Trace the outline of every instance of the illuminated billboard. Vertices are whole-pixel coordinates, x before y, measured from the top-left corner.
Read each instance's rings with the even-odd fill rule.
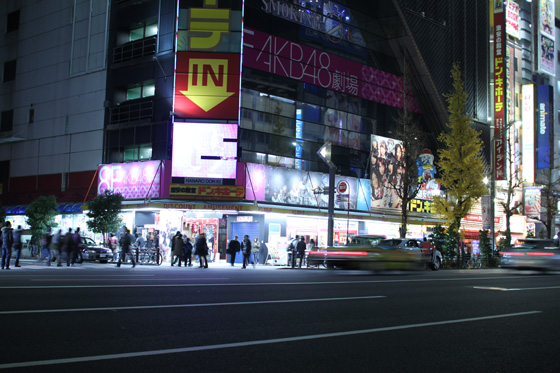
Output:
[[[554,76],[555,72],[554,44],[555,42],[555,5],[553,0],[539,0],[539,31],[538,35],[539,71]]]
[[[550,147],[552,124],[552,106],[553,88],[549,85],[538,85],[538,108],[537,143],[537,147],[538,151],[537,156],[537,168],[540,169],[548,168],[552,160],[550,152]]]
[[[194,123],[175,122],[173,126],[172,155],[172,162],[171,177],[209,178],[222,179],[236,179],[238,124]]]
[[[516,2],[509,0],[511,1],[507,1],[506,18],[506,32],[510,35],[515,38],[519,38],[519,6]]]
[[[125,199],[161,197],[161,161],[147,161],[145,162],[137,162],[116,164],[100,165],[98,169],[98,179],[97,194],[100,195],[104,194],[106,190],[110,190],[116,193],[120,193]]]
[[[495,159],[494,166],[495,180],[505,180],[505,160],[506,156],[505,145],[505,138],[506,104],[506,44],[504,6],[503,1],[496,1],[494,4],[494,12],[493,16],[494,24],[494,92],[494,149]]]
[[[241,52],[242,1],[230,1],[206,0],[199,2],[180,0],[178,4],[178,19],[177,26],[174,101],[173,110],[175,117],[182,118],[237,120],[239,115],[240,68]]]
[[[522,175],[525,182],[534,183],[534,84],[522,85],[522,115],[523,113],[522,122],[522,164],[523,170]]]

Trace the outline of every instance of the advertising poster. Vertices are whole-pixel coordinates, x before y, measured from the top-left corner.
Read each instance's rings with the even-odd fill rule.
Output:
[[[522,163],[523,167],[522,172],[522,176],[525,181],[530,183],[534,182],[534,165],[535,161],[534,157],[535,151],[534,137],[535,115],[534,108],[535,104],[534,99],[534,84],[528,84],[522,86],[522,147]]]
[[[524,209],[525,215],[531,217],[540,217],[541,209],[541,190],[538,188],[527,188],[523,191],[525,196]]]
[[[553,76],[555,75],[554,51],[555,35],[555,5],[553,0],[539,0],[539,32],[538,39],[540,45],[538,49],[539,55],[539,69],[541,72],[549,74]]]
[[[552,124],[552,96],[553,98],[552,86],[548,85],[538,85],[538,109],[537,113],[538,117],[537,130],[537,168],[540,169],[548,168],[550,164],[550,148]]]
[[[329,175],[323,173],[298,170],[248,163],[246,179],[246,199],[283,204],[327,208],[328,204]],[[334,188],[342,181],[346,181],[348,188],[342,194],[335,190],[335,208],[357,210],[357,178],[336,175]],[[315,194],[314,189],[322,193]]]
[[[400,141],[375,135],[371,136],[371,164],[370,168],[371,180],[371,208],[400,208],[401,204],[401,200],[397,195],[394,188],[390,185],[402,186],[402,176],[405,172],[403,167],[404,153],[405,151]]]
[[[161,170],[160,165],[161,161],[147,161],[145,162],[136,162],[117,164],[100,165],[98,171],[98,178],[97,195],[104,194],[106,190],[110,190],[116,193],[122,194],[125,199],[146,198],[156,198],[161,196]]]
[[[519,5],[515,1],[509,0],[507,2],[506,25],[506,32],[510,35],[515,38],[519,38]]]

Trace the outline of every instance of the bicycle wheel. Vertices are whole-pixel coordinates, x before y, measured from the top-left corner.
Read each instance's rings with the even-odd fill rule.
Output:
[[[139,255],[139,257],[138,262],[143,265],[146,264],[148,264],[150,260],[150,255],[148,253],[142,252]]]
[[[156,263],[158,266],[162,264],[163,260],[163,257],[161,253],[157,253],[159,254],[155,254]]]

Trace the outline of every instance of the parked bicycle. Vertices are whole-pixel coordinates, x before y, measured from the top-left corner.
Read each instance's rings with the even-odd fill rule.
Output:
[[[482,263],[479,256],[473,253],[467,263],[467,268],[472,269],[478,269],[482,268]]]
[[[141,264],[152,264],[161,265],[163,261],[163,255],[158,249],[154,248],[149,248],[144,247],[137,249],[139,250],[138,257],[138,262]]]

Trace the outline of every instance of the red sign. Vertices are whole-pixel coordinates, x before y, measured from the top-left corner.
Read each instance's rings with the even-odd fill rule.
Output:
[[[240,67],[239,54],[224,53],[178,52],[177,57],[174,112],[176,117],[187,118],[230,119],[237,120],[239,111],[239,93]]]
[[[506,38],[505,29],[504,5],[501,0],[494,3],[494,123],[494,148],[495,160],[494,164],[495,180],[505,180],[505,160],[506,156],[505,145],[505,137],[506,104],[506,49],[505,42]]]
[[[348,189],[348,185],[346,181],[340,181],[337,186],[338,191],[339,193],[344,194]]]

